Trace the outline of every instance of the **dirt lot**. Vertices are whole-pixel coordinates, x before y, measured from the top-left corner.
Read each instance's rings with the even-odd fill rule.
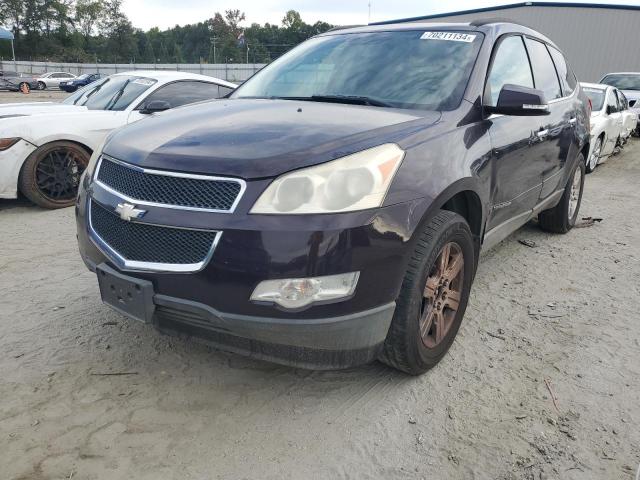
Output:
[[[45,91],[33,91],[27,95],[15,92],[0,91],[0,103],[8,103],[44,101],[60,101],[71,94],[58,90],[47,90]]]
[[[640,142],[635,142],[588,177],[581,216],[603,218],[602,222],[556,237],[529,225],[483,256],[461,333],[441,365],[420,378],[410,378],[379,364],[338,372],[312,372],[277,366],[224,353],[187,341],[164,337],[145,325],[131,322],[101,304],[95,277],[84,268],[76,249],[73,209],[47,212],[21,201],[0,201],[0,465],[3,479],[347,479],[633,479],[640,460],[640,331],[638,308],[640,304]],[[522,245],[519,240],[533,241],[533,246]]]

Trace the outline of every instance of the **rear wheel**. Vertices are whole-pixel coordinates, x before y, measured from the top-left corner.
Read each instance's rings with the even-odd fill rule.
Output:
[[[555,207],[540,213],[539,218],[539,223],[542,229],[556,233],[566,233],[574,227],[577,219],[582,198],[585,176],[585,165],[583,157],[581,153],[570,177],[560,202]]]
[[[42,207],[51,209],[67,207],[74,204],[81,176],[88,164],[90,157],[87,151],[75,143],[61,141],[48,144],[40,148],[31,154],[23,165],[19,179],[19,187],[21,192],[34,203]]]
[[[467,222],[459,214],[441,210],[421,232],[404,278],[395,313],[380,359],[387,364],[412,375],[422,374],[437,364],[444,356],[452,344],[460,326],[466,307],[471,287],[475,264],[473,238]]]
[[[29,94],[31,89],[29,84],[25,82],[23,82],[19,84],[19,91],[24,94]]]

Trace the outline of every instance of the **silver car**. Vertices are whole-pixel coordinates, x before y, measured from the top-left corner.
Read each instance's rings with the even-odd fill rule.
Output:
[[[44,90],[48,88],[59,88],[60,81],[67,81],[76,78],[76,76],[70,73],[66,72],[47,72],[37,77],[38,87],[39,90]]]

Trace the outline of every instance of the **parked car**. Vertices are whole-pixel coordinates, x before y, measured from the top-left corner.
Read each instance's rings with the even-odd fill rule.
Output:
[[[619,73],[610,73],[604,76],[600,82],[602,84],[607,84],[615,87],[622,91],[625,96],[628,100],[630,111],[636,114],[640,118],[640,72],[623,72]],[[640,137],[640,125],[635,128],[634,134]]]
[[[66,82],[76,78],[76,76],[70,73],[66,72],[47,72],[37,77],[38,87],[40,90],[44,90],[48,88],[59,88],[61,82],[65,81]]]
[[[7,90],[15,92],[29,92],[30,90],[38,88],[38,83],[36,78],[28,74],[9,71],[0,71],[0,90]]]
[[[621,143],[624,127],[624,119],[617,89],[603,84],[581,83],[584,91],[590,100],[592,107],[590,136],[591,134],[590,150],[587,158],[586,169],[587,173],[592,172],[598,164],[604,163]]]
[[[111,130],[147,117],[151,114],[194,102],[214,99],[232,90],[236,85],[215,78],[181,72],[151,72],[137,71],[116,74],[92,84],[74,93],[61,104],[51,103],[42,104],[30,103],[0,105],[0,198],[16,198],[19,190],[36,204],[46,208],[57,208],[73,205],[76,196],[79,179],[87,165],[91,154],[101,143]]]
[[[104,77],[99,73],[95,73],[93,74],[83,74],[73,79],[69,80],[64,80],[59,82],[59,87],[60,89],[70,93],[75,92],[79,88],[86,86]]]
[[[466,307],[481,248],[489,248],[536,216],[544,230],[566,234],[574,226],[580,207],[589,142],[588,102],[558,47],[535,30],[509,23],[480,22],[469,24],[408,23],[337,30],[314,37],[271,63],[224,100],[191,106],[116,131],[94,153],[81,185],[76,210],[80,253],[89,269],[96,272],[103,300],[121,313],[153,324],[163,331],[181,331],[232,351],[301,367],[339,368],[379,359],[405,372],[418,375],[434,365],[446,354],[458,330]]]

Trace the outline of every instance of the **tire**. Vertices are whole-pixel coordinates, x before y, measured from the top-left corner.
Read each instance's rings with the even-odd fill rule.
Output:
[[[580,153],[577,164],[572,171],[560,201],[555,207],[544,211],[539,214],[539,225],[543,230],[555,233],[566,233],[574,227],[578,216],[584,188],[585,172],[586,169],[583,155]],[[570,202],[572,205],[570,211]],[[579,191],[575,189],[579,187]]]
[[[20,92],[24,94],[29,94],[31,90],[29,83],[23,82],[19,84],[19,92]]]
[[[40,81],[38,83],[38,90],[46,90],[47,86],[44,82]]]
[[[68,207],[74,204],[81,175],[89,164],[90,155],[83,147],[71,142],[59,141],[42,146],[31,154],[23,165],[19,177],[19,189],[29,200],[43,208],[54,209]]]
[[[586,165],[586,173],[590,173],[594,171],[598,164],[600,155],[602,150],[603,136],[604,135],[600,135],[596,140],[596,142],[589,158]],[[598,151],[596,154],[596,149]]]
[[[393,319],[379,359],[390,366],[412,375],[420,375],[435,366],[445,355],[452,344],[460,326],[467,304],[475,270],[475,254],[472,233],[465,219],[456,213],[441,210],[420,232],[404,278]],[[455,271],[455,259],[463,259],[462,268],[449,284],[444,284],[435,282],[441,269],[440,265],[441,255],[448,246],[447,257],[450,269],[444,271]],[[438,339],[438,318],[447,325]],[[450,308],[457,298],[459,302],[455,311]],[[451,296],[443,297],[443,292]]]

